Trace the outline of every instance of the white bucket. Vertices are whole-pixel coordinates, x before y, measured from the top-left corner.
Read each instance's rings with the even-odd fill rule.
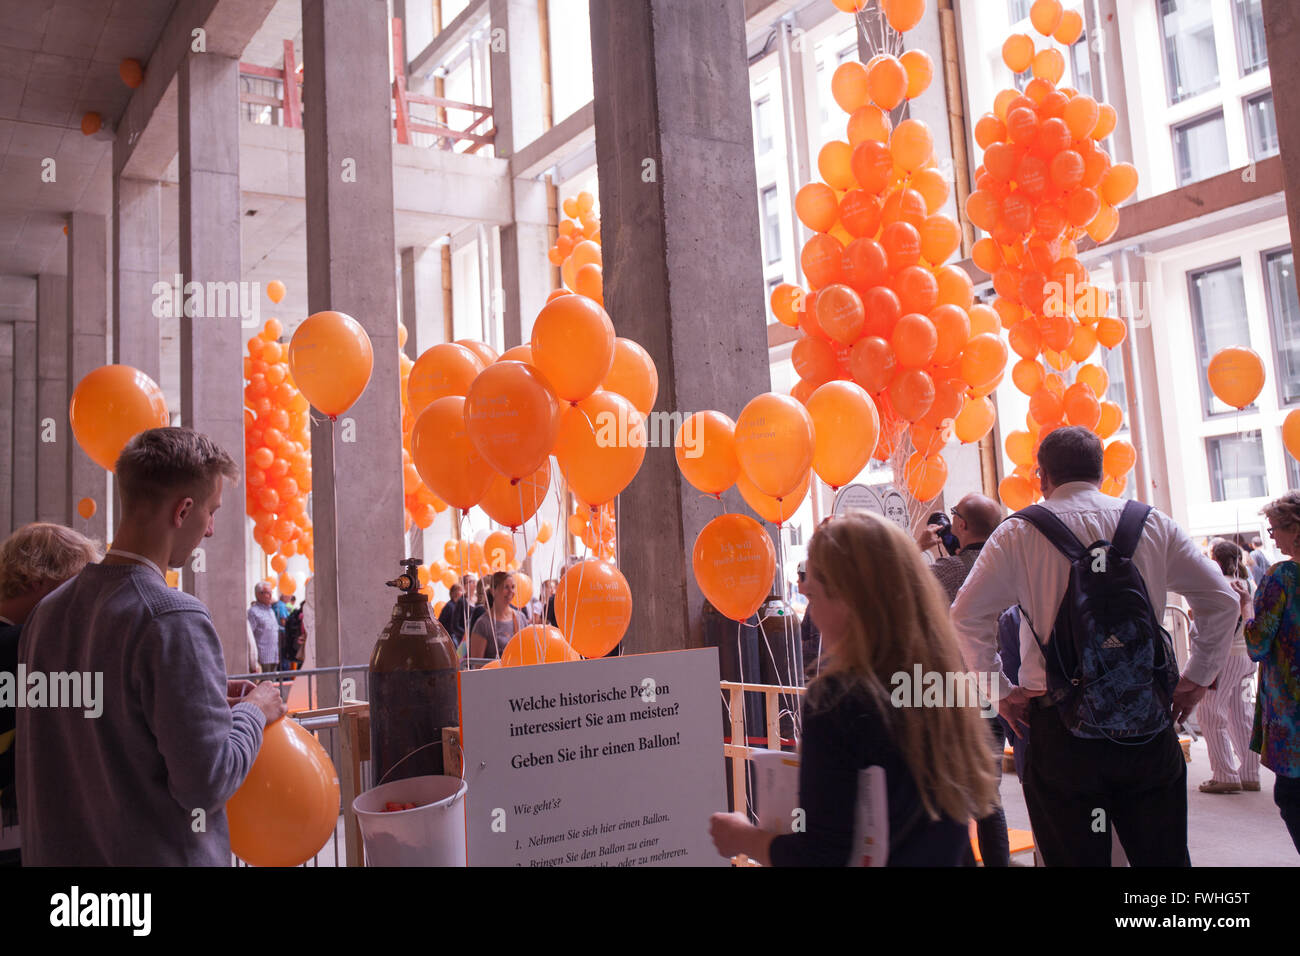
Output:
[[[465,812],[466,783],[458,777],[428,775],[393,781],[366,791],[354,799],[353,806],[362,832],[367,866],[386,867],[466,867]],[[388,802],[418,804],[413,810],[387,812],[383,809]]]

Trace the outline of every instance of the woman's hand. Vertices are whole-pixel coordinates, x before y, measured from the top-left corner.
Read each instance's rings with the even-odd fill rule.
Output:
[[[743,813],[714,813],[710,819],[710,835],[720,855],[731,858],[742,854],[765,866],[771,866],[769,852],[774,835],[750,824]]]

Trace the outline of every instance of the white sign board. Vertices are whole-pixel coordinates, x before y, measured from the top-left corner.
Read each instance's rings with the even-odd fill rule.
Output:
[[[873,485],[852,484],[844,487],[836,494],[832,509],[835,516],[840,516],[857,511],[866,511],[878,514],[891,520],[905,531],[910,532],[911,521],[907,498],[891,484]]]
[[[708,833],[709,814],[726,809],[719,700],[718,650],[704,648],[573,662],[464,672],[461,676],[462,730],[467,786],[467,852],[470,866],[606,866],[729,865],[715,850]]]

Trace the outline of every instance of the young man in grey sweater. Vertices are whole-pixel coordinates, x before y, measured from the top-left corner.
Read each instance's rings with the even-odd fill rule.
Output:
[[[17,797],[24,829],[24,865],[230,865],[230,849],[224,805],[245,778],[260,748],[264,726],[286,713],[277,689],[272,683],[228,682],[221,644],[206,607],[197,598],[167,587],[163,569],[183,565],[203,538],[214,534],[213,513],[220,507],[224,480],[238,477],[230,456],[205,436],[188,429],[160,428],[140,433],[123,450],[115,469],[124,509],[116,536],[102,563],[92,564],[48,596],[31,614],[20,640],[19,657],[28,675],[81,674],[103,684],[93,709],[65,706],[26,706],[17,711]]]

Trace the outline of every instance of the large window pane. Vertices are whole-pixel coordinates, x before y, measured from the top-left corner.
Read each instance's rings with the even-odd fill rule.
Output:
[[[1286,462],[1287,490],[1295,490],[1300,489],[1300,462],[1287,451],[1284,455]]]
[[[1173,136],[1178,186],[1186,185],[1225,172],[1229,169],[1228,149],[1222,111],[1173,128]]]
[[[1246,101],[1245,108],[1251,158],[1256,161],[1276,154],[1280,151],[1274,111],[1273,97],[1271,91]]]
[[[1124,422],[1120,430],[1127,429],[1129,412],[1127,402],[1125,371],[1122,352],[1120,347],[1102,349],[1102,363],[1109,377],[1108,388],[1103,400],[1112,402],[1119,405],[1124,415]]]
[[[1091,68],[1087,38],[1085,33],[1071,46],[1069,54],[1072,65],[1076,89],[1079,93],[1090,96],[1094,93],[1091,76]]]
[[[1243,75],[1253,72],[1268,65],[1268,59],[1262,13],[1262,0],[1234,0],[1234,12],[1239,68]]]
[[[1276,377],[1280,400],[1284,405],[1300,401],[1300,309],[1292,250],[1287,249],[1265,255],[1265,272],[1275,355]]]
[[[588,5],[584,0],[550,0],[549,15],[552,26],[550,33],[551,92],[554,123],[557,124],[593,99],[593,79],[590,40]],[[443,0],[445,12],[447,0]],[[563,29],[555,28],[562,23]]]
[[[1031,0],[1008,0],[1008,15],[1010,23],[1014,26],[1020,21],[1028,18],[1030,12]]]
[[[1203,397],[1203,411],[1208,415],[1225,413],[1233,410],[1213,395],[1208,386],[1208,367],[1211,357],[1223,348],[1230,346],[1250,346],[1241,262],[1236,262],[1230,265],[1190,274],[1190,295],[1194,328],[1200,363],[1200,379]]]
[[[1177,103],[1202,92],[1215,88],[1220,83],[1210,0],[1160,0],[1159,6],[1163,28],[1167,88],[1170,104]]]
[[[1268,494],[1263,448],[1260,431],[1256,430],[1240,434],[1208,438],[1207,445],[1212,501],[1226,501],[1263,497]]]
[[[770,96],[764,96],[755,103],[754,121],[757,155],[761,157],[771,152],[774,144],[773,119],[773,104]]]
[[[766,263],[774,263],[781,259],[780,217],[777,202],[777,190],[774,185],[761,190],[761,212],[763,223],[765,257]]]

